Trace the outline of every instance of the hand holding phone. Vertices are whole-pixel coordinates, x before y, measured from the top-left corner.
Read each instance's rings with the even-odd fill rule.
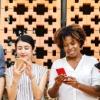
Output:
[[[64,69],[65,68],[60,68],[56,69],[57,74],[60,75],[62,74],[67,75]]]
[[[20,58],[17,58],[16,61],[16,65],[17,67],[22,66],[24,66],[22,65],[26,62],[22,59]]]

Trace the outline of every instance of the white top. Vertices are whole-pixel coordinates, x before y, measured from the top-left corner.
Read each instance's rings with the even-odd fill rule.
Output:
[[[23,73],[20,80],[17,91],[17,95],[16,100],[34,100],[34,97],[32,91],[31,81],[28,76],[24,73]],[[36,64],[33,64],[32,67],[33,74],[35,75],[35,78],[38,85],[40,81],[44,74],[46,74],[47,70],[45,67],[40,66]],[[13,73],[13,66],[7,69],[5,74],[6,74],[7,79],[10,83],[10,85],[12,85]],[[44,100],[44,98],[41,99]]]
[[[100,73],[96,67],[94,67],[94,64],[97,63],[97,60],[93,57],[88,56],[84,55],[83,54],[82,58],[77,66],[75,70],[70,66],[66,59],[66,58],[59,59],[54,62],[51,69],[49,81],[49,88],[52,87],[55,82],[55,77],[57,77],[57,74],[56,69],[59,68],[64,68],[66,73],[67,73],[68,76],[72,76],[76,78],[78,82],[79,81],[81,83],[92,86],[96,85],[100,85]],[[83,92],[68,85],[64,84],[63,83],[59,89],[58,99],[61,100],[98,100],[98,99],[87,94]]]

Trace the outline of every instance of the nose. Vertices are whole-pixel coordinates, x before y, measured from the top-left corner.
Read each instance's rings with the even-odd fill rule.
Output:
[[[68,45],[68,49],[70,50],[74,47],[72,45]]]
[[[21,53],[25,53],[25,49],[23,48],[21,51]]]

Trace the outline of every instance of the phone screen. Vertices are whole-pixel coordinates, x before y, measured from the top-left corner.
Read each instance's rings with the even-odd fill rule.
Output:
[[[56,71],[58,75],[65,74],[66,76],[66,73],[64,69],[65,68],[58,68],[60,69],[56,69]]]

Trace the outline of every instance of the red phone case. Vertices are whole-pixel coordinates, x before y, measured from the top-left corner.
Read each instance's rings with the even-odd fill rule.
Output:
[[[65,74],[66,76],[66,73],[64,69],[65,68],[58,68],[60,69],[56,69],[56,71],[58,75]]]

